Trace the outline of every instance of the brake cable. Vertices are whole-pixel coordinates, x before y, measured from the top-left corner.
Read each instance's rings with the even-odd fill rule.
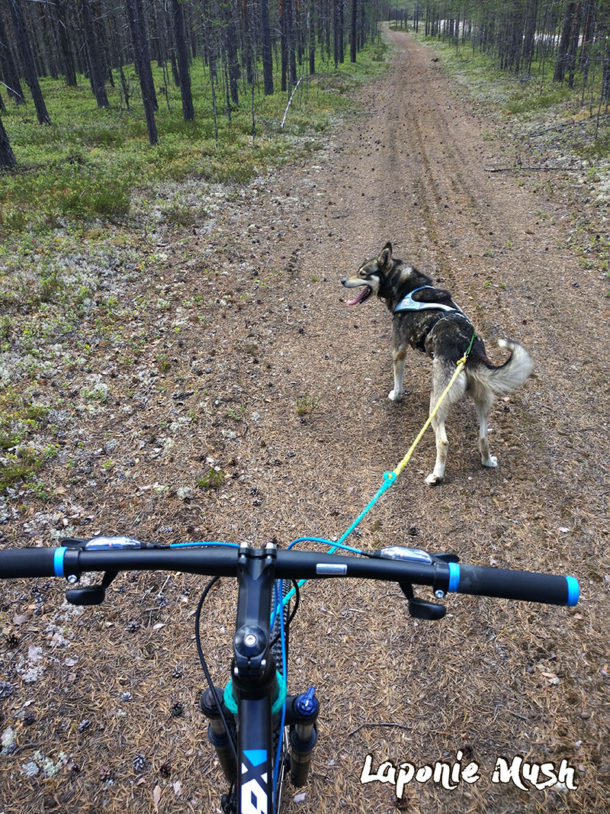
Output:
[[[231,730],[223,708],[222,698],[220,697],[214,684],[205,659],[201,642],[200,629],[200,621],[202,608],[206,598],[214,584],[220,580],[220,577],[216,576],[208,583],[201,596],[197,608],[195,616],[195,638],[199,659],[206,679],[211,692],[215,700],[218,710],[229,740],[236,764],[238,760],[237,750]]]

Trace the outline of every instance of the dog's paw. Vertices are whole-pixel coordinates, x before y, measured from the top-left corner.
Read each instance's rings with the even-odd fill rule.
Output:
[[[497,468],[498,464],[498,462],[497,457],[493,456],[490,455],[486,460],[482,460],[482,465],[491,468]]]
[[[434,472],[432,473],[426,477],[426,483],[430,486],[434,486],[440,484],[444,478],[437,476]]]
[[[393,401],[394,402],[398,402],[402,401],[403,393],[394,389],[393,389],[389,392],[388,396],[389,400]]]

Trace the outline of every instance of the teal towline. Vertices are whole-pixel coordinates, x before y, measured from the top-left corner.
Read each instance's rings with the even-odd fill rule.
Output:
[[[396,480],[397,476],[395,472],[385,472],[382,484],[375,495],[365,508],[338,540],[336,544],[330,547],[327,553],[332,554],[339,548],[383,495],[393,484]],[[283,599],[283,607],[287,604],[295,593],[295,589],[293,586]],[[296,583],[300,589],[308,580],[304,579]]]

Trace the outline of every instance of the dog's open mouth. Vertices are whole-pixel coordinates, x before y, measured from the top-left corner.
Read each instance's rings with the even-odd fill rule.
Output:
[[[349,306],[357,305],[365,301],[372,293],[372,288],[365,284],[362,288],[361,292],[353,299],[345,302],[345,304]]]

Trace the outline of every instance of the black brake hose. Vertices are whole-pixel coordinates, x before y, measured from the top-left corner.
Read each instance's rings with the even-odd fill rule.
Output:
[[[218,694],[217,690],[214,684],[206,662],[201,643],[200,630],[200,621],[202,608],[206,598],[213,585],[221,579],[217,575],[208,583],[201,596],[197,608],[195,618],[195,637],[198,654],[203,671],[209,687],[215,700],[222,721],[229,740],[236,764],[238,760],[237,749],[223,707],[222,699]]]
[[[289,626],[296,615],[300,602],[300,589],[297,580],[291,579],[295,594],[295,600],[293,609],[284,626],[285,630],[288,630]],[[278,640],[281,634],[282,633],[278,633],[270,644],[270,647],[274,645]]]

